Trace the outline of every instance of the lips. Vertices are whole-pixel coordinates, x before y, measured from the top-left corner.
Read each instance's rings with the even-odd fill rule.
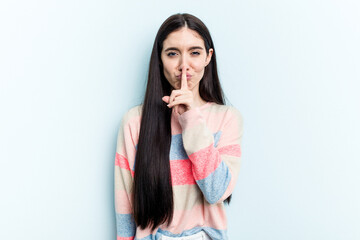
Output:
[[[192,75],[188,74],[186,75],[187,79],[188,79],[192,77]],[[179,75],[176,76],[177,79],[181,79],[182,75],[181,74]]]

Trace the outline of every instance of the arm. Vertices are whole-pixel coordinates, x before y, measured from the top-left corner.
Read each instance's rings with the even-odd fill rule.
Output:
[[[192,109],[179,115],[179,122],[182,128],[182,135],[184,148],[192,164],[193,175],[206,200],[211,204],[217,204],[223,202],[233,191],[238,175],[240,167],[241,149],[241,141],[243,133],[243,118],[239,111],[234,107],[230,107],[224,115],[222,127],[218,133],[220,136],[217,146],[214,146],[214,136],[207,126],[204,117],[198,108]]]
[[[115,208],[116,218],[117,240],[133,240],[135,236],[136,226],[132,213],[131,191],[133,180],[133,171],[130,167],[129,160],[135,157],[135,148],[130,129],[128,122],[128,118],[126,114],[125,114],[121,121],[121,125],[119,129],[117,141],[117,145],[115,157],[114,186],[114,192]]]

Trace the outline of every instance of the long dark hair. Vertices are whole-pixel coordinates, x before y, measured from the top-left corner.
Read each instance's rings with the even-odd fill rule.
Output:
[[[170,33],[183,27],[187,27],[197,32],[203,39],[207,54],[209,54],[209,49],[213,47],[213,52],[211,61],[205,68],[203,77],[199,84],[199,93],[201,98],[208,102],[214,102],[224,106],[223,92],[219,80],[217,71],[216,56],[214,45],[208,29],[200,19],[190,14],[182,14],[178,13],[167,18],[160,27],[155,38],[150,60],[147,85],[144,101],[142,105],[141,124],[135,160],[135,170],[133,192],[133,211],[136,224],[143,229],[150,225],[153,230],[159,225],[167,221],[167,226],[172,222],[174,206],[172,188],[169,156],[171,141],[171,119],[172,109],[167,107],[165,102],[162,99],[163,96],[170,96],[172,87],[164,76],[161,58],[161,54],[163,46],[163,42]],[[230,203],[231,195],[224,202]]]

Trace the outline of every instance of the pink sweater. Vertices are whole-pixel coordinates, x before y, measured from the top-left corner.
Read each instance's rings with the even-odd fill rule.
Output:
[[[132,215],[131,190],[134,175],[136,148],[138,142],[140,127],[141,105],[134,106],[123,116],[118,135],[115,162],[115,204],[117,231],[117,240],[131,240],[135,239],[152,240],[158,240],[161,235],[176,237],[191,235],[203,230],[213,239],[220,240],[228,239],[227,234],[227,220],[223,202],[233,191],[239,174],[241,154],[241,141],[243,133],[243,118],[239,111],[233,106],[220,105],[213,102],[209,102],[204,105],[190,110],[180,115],[173,114],[171,119],[172,137],[170,152],[170,165],[174,198],[174,218],[169,226],[161,225],[152,232],[149,228],[143,230],[136,226]]]

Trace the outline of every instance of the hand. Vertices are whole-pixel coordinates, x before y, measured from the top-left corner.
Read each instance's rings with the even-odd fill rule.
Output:
[[[187,79],[186,74],[186,69],[184,66],[182,70],[181,81],[181,89],[172,91],[170,96],[165,96],[161,99],[165,102],[170,104],[167,106],[173,108],[173,112],[174,112],[181,115],[183,113],[190,110],[194,107],[194,100],[192,91],[188,89]]]

